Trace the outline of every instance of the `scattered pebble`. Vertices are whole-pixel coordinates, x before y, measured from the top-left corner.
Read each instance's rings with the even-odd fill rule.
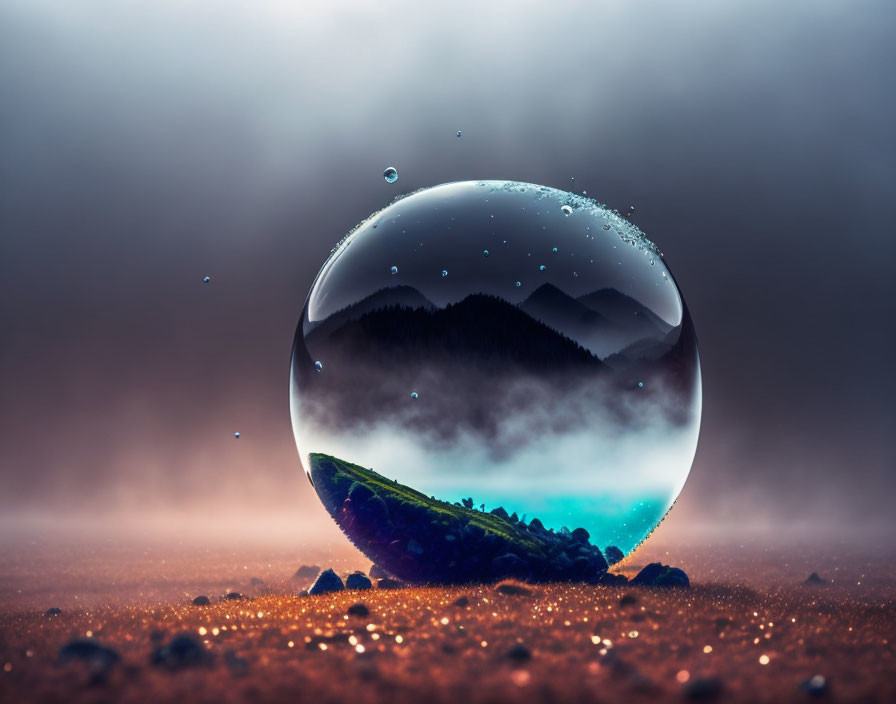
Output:
[[[239,600],[243,599],[243,595],[241,593],[234,591],[235,592],[230,592],[226,594],[224,598],[227,600]]]
[[[370,615],[369,609],[363,602],[358,602],[348,607],[347,612],[348,615],[357,617],[364,618]]]
[[[529,596],[533,593],[532,589],[523,583],[512,580],[504,580],[495,586],[495,591],[501,594],[515,596]]]
[[[47,609],[44,615],[47,617],[54,617],[62,614],[62,610],[57,607],[52,607]]]
[[[372,588],[372,582],[362,571],[357,571],[347,576],[345,583],[345,588],[352,590],[366,590]]]
[[[341,578],[330,568],[320,573],[308,591],[311,596],[345,590],[345,586]]]
[[[317,565],[301,565],[294,574],[294,578],[307,579],[314,579],[321,571],[321,567]]]
[[[151,664],[171,670],[175,670],[207,664],[210,660],[210,656],[199,639],[191,634],[183,633],[173,637],[169,643],[161,646],[154,651],[150,659]]]
[[[701,677],[692,679],[685,684],[684,689],[684,693],[686,698],[692,701],[711,701],[717,698],[721,695],[723,689],[721,680],[716,677]]]
[[[621,597],[619,603],[620,607],[634,606],[637,602],[637,598],[632,594],[626,594]]]
[[[400,589],[406,587],[405,583],[400,580],[392,578],[386,578],[378,579],[377,586],[380,589]]]
[[[517,643],[509,649],[506,654],[506,657],[512,661],[519,663],[525,662],[531,659],[532,655],[529,649],[521,643]]]
[[[469,598],[465,595],[457,598],[452,604],[454,606],[460,608],[464,608],[469,606],[470,602]]]
[[[192,604],[196,606],[207,606],[211,604],[209,597],[204,595],[201,595],[196,597],[192,600]]]
[[[809,576],[805,581],[805,584],[810,585],[828,585],[829,581],[823,578],[816,572],[812,572]]]

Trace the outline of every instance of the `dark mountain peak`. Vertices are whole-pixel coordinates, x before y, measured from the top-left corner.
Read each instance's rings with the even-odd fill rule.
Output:
[[[579,297],[576,300],[591,310],[601,314],[617,325],[638,333],[636,337],[662,337],[671,330],[672,326],[655,314],[647,307],[634,298],[614,288],[603,288]]]

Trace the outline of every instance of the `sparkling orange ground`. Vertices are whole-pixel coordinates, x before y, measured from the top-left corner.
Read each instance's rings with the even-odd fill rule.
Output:
[[[739,546],[698,548],[650,542],[622,570],[631,575],[645,562],[658,559],[685,567],[695,585],[689,592],[558,585],[536,586],[530,596],[505,596],[488,587],[358,592],[303,598],[294,595],[304,586],[290,577],[302,559],[294,551],[101,543],[92,547],[28,542],[3,545],[0,589],[0,702],[82,701],[87,702],[378,702],[403,703],[683,701],[697,678],[716,677],[722,686],[717,701],[760,702],[810,701],[797,685],[817,674],[830,684],[826,701],[896,702],[896,564],[886,547],[867,546],[863,554],[844,547],[766,551]],[[73,638],[89,635],[120,652],[123,662],[111,668],[104,682],[91,684],[86,665],[57,665],[58,648]],[[209,665],[170,672],[148,664],[155,641],[184,631],[198,635],[212,657]],[[342,570],[365,566],[354,553],[338,556],[317,553],[313,561]],[[369,618],[346,617],[346,608],[361,600],[371,609]],[[833,581],[829,586],[811,587],[801,584],[812,570]],[[523,643],[532,658],[514,660],[506,655],[516,643]],[[189,599],[202,592],[214,598],[210,607],[193,607]],[[248,595],[241,601],[218,600],[229,589]],[[64,611],[51,619],[42,614],[51,605]],[[470,605],[458,608],[451,603],[465,594]],[[630,593],[637,601],[621,607],[620,598]]]

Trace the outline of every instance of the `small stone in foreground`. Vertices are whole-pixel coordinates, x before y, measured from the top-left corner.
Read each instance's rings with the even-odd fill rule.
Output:
[[[322,571],[319,565],[301,565],[294,574],[294,578],[301,579],[313,579]]]
[[[399,580],[391,578],[382,578],[384,579],[379,579],[377,585],[379,589],[400,589],[406,587],[405,583]]]
[[[211,604],[209,597],[204,595],[200,595],[192,600],[192,604],[196,606],[206,606]]]
[[[619,603],[620,607],[625,607],[634,605],[637,603],[637,599],[634,595],[630,594],[624,594],[621,598]]]
[[[370,615],[369,609],[364,603],[358,602],[348,607],[347,614],[351,616],[355,616],[363,618]]]
[[[829,686],[825,677],[817,674],[799,684],[799,690],[804,692],[814,697],[822,697],[828,694],[829,690]]]
[[[355,590],[366,590],[372,588],[372,582],[363,572],[357,571],[347,576],[345,583],[346,589]]]
[[[716,677],[700,677],[692,680],[686,684],[684,691],[686,698],[692,701],[710,701],[716,699],[722,692],[722,684],[720,679]]]
[[[230,600],[239,600],[243,599],[243,595],[238,592],[230,592],[225,595],[225,599]]]
[[[151,664],[172,670],[176,670],[206,664],[209,659],[209,655],[200,641],[194,635],[184,633],[173,637],[169,643],[161,646],[155,650],[151,657]]]
[[[250,581],[250,584],[254,586],[264,585],[264,581],[261,578],[257,577],[252,577]]]
[[[52,607],[47,609],[44,615],[47,617],[54,617],[62,614],[62,610],[57,607]]]
[[[113,649],[102,645],[92,639],[76,639],[63,646],[59,651],[58,662],[64,664],[74,661],[84,661],[89,663],[98,670],[103,670],[120,661],[120,655]]]
[[[809,576],[805,581],[805,584],[810,585],[828,585],[829,581],[823,578],[816,572],[812,572]]]
[[[675,587],[690,588],[689,579],[683,570],[665,565],[658,562],[649,564],[644,568],[638,574],[630,583],[634,586],[663,587]]]
[[[532,656],[530,651],[526,646],[521,643],[517,643],[509,649],[506,655],[507,658],[515,662],[521,663],[530,660]]]
[[[533,593],[531,588],[520,582],[512,580],[504,580],[495,587],[495,591],[501,594],[515,596],[528,596]]]
[[[315,581],[308,591],[310,595],[316,595],[340,591],[344,590],[345,586],[340,577],[330,568],[320,573]]]
[[[468,596],[462,595],[455,600],[452,605],[456,607],[463,608],[468,606],[470,602]]]

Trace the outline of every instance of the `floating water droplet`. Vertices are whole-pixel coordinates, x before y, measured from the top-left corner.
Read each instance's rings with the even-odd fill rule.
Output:
[[[323,367],[322,363],[320,361],[316,361],[314,364],[315,368],[318,372],[322,371]]]
[[[412,399],[417,399],[419,395],[417,395],[419,394],[415,391],[410,394],[410,395]]]
[[[515,283],[515,287],[519,287],[521,286],[521,282],[520,281],[516,281]]]
[[[544,271],[546,270],[546,266],[544,265],[540,265],[539,268],[539,270],[543,272]]]
[[[389,167],[384,170],[383,174],[384,180],[388,183],[395,183],[398,179],[398,172],[396,168],[392,167]]]
[[[662,272],[662,276],[664,279],[668,277],[667,276],[665,272]]]
[[[448,273],[448,271],[443,269],[441,273],[442,277],[447,277]]]
[[[638,388],[640,389],[644,387],[644,385],[643,381],[639,381],[637,384]]]
[[[553,247],[552,251],[554,254],[558,253],[558,249],[557,247]]]
[[[235,432],[234,434],[234,438],[237,439],[241,438],[240,437],[240,433],[239,432]]]
[[[462,131],[460,130],[459,129],[456,133],[456,135],[458,138],[462,137]]]
[[[487,257],[489,256],[489,251],[490,250],[486,249],[484,250],[483,251],[483,255]]]
[[[398,267],[396,266],[392,266],[390,270],[390,271],[392,275],[396,275],[398,272]]]
[[[572,207],[567,204],[563,204],[565,205],[561,206],[561,211],[562,211],[564,215],[569,216],[572,212]]]
[[[204,284],[205,283],[209,283],[210,282],[210,278],[209,276],[205,276],[203,279]]]

